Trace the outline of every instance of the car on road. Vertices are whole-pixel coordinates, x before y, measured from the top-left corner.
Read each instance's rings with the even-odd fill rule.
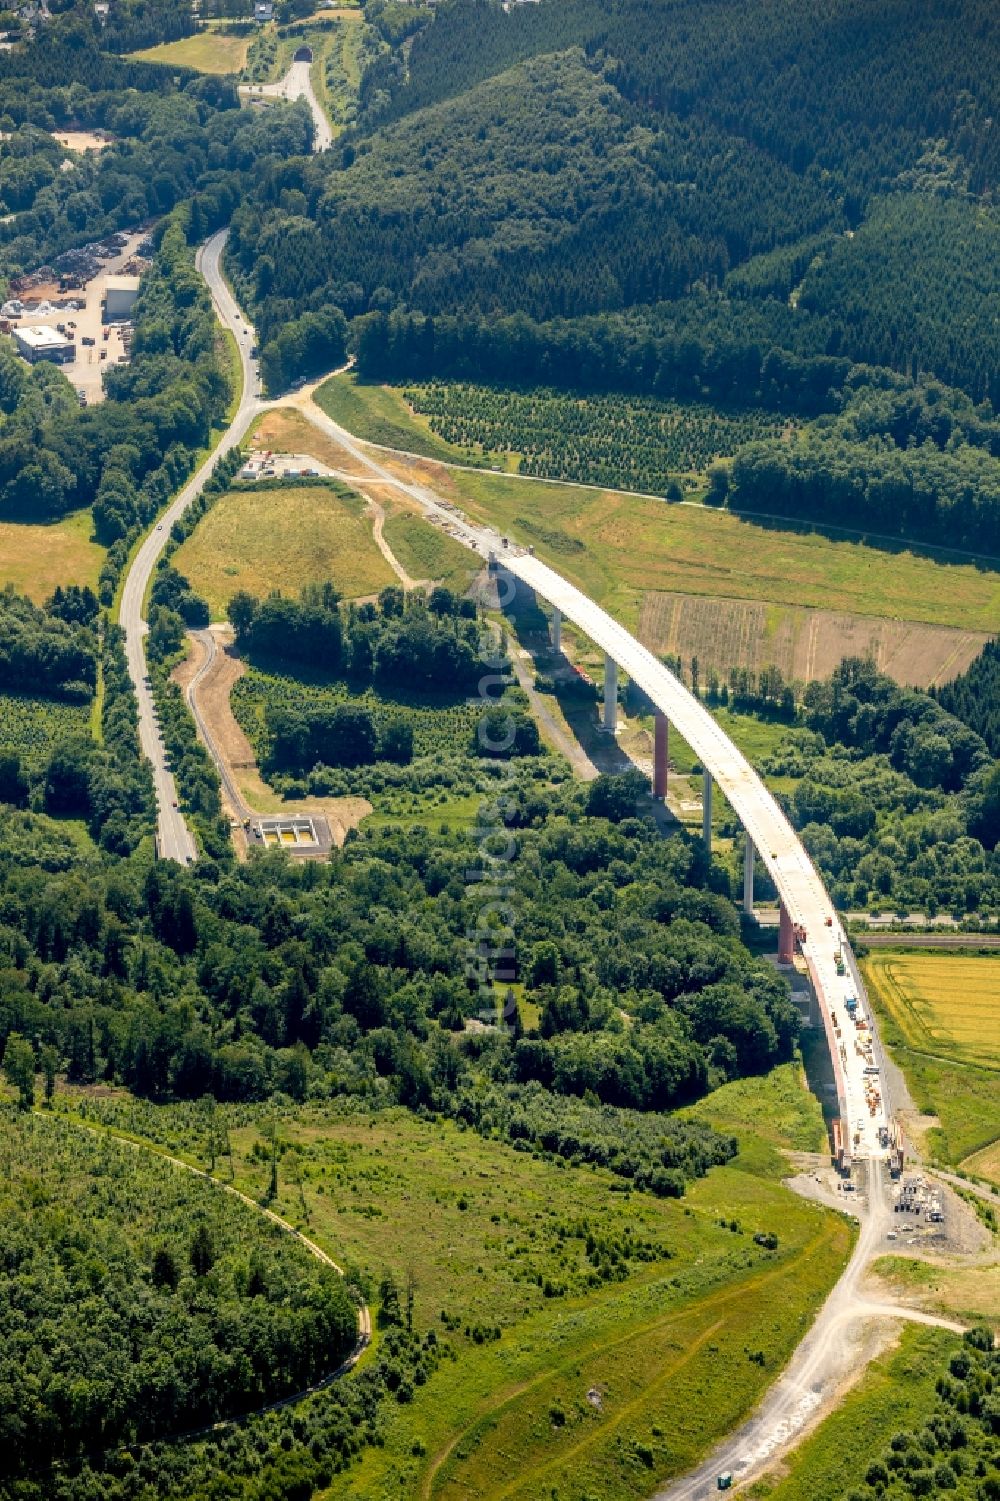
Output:
[[[155,530],[159,531],[163,529],[163,523],[158,523]]]

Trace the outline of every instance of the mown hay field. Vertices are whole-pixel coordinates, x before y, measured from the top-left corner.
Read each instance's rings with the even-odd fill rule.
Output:
[[[754,670],[777,665],[788,680],[807,681],[826,678],[846,656],[872,657],[879,669],[903,684],[924,688],[946,682],[964,672],[989,639],[987,633],[898,619],[745,600],[657,591],[644,595],[639,622],[639,638],[656,653],[699,659],[703,671],[714,669],[724,676],[734,667]]]
[[[919,952],[889,953],[871,956],[866,962],[866,972],[874,977],[878,992],[911,1047],[950,1054],[967,1062],[1000,1065],[1000,958]],[[998,1077],[998,1114],[1000,1110],[1000,1081]]]
[[[933,1159],[949,1165],[965,1164],[1000,1139],[1000,957],[975,957],[936,952],[900,953],[874,952],[861,963],[870,996],[880,1016],[884,1040],[903,1071],[918,1111],[938,1118],[938,1124],[926,1132],[924,1146]]]
[[[1000,1188],[1000,1138],[982,1150],[967,1157],[961,1166],[974,1177],[986,1179]],[[997,1093],[1000,1094],[1000,1086]]]
[[[275,589],[296,596],[305,584],[332,582],[344,598],[352,599],[377,594],[383,587],[396,582],[395,575],[376,546],[364,501],[357,495],[338,493],[337,486],[313,486],[231,491],[219,499],[176,553],[173,564],[188,578],[194,590],[208,601],[213,620],[224,619],[229,600],[241,589],[260,597]]]
[[[204,31],[194,35],[138,51],[129,55],[136,60],[191,68],[204,73],[222,75],[239,73],[244,66],[252,35],[238,36],[216,31]]]
[[[58,585],[87,585],[96,590],[100,570],[105,558],[105,549],[92,540],[93,523],[90,509],[84,509],[70,514],[57,523],[43,525],[0,522],[0,587],[10,584],[37,603],[43,602]]]

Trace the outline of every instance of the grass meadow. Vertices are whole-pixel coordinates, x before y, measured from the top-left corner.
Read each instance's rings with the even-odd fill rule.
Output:
[[[105,558],[105,549],[92,539],[93,525],[91,511],[87,508],[70,514],[57,523],[44,524],[0,522],[0,588],[12,584],[17,591],[40,603],[51,594],[57,585],[88,585],[96,591],[99,574]]]
[[[985,1319],[1000,1325],[1000,1259],[987,1262],[983,1256],[973,1262],[954,1260],[950,1263],[937,1259],[929,1261],[907,1256],[885,1256],[874,1262],[873,1271],[896,1295],[910,1304],[919,1306],[969,1324]]]
[[[383,535],[396,558],[412,578],[443,583],[457,593],[465,595],[478,571],[479,560],[471,552],[438,528],[431,525],[414,512],[400,508],[387,515]]]
[[[830,537],[803,528],[773,527],[701,506],[679,506],[644,497],[562,483],[551,484],[489,472],[433,468],[411,461],[407,468],[425,468],[425,478],[475,518],[490,523],[526,544],[634,630],[638,625],[644,596],[650,591],[758,601],[992,631],[1000,609],[1000,574],[968,564],[947,562],[903,551],[884,551],[862,542]],[[350,376],[336,376],[317,392],[318,405],[359,438],[454,463],[459,455],[411,416],[399,391],[357,384]]]
[[[213,620],[224,619],[229,600],[240,589],[261,597],[274,589],[295,596],[305,584],[331,581],[346,599],[374,595],[397,579],[375,544],[364,500],[330,483],[329,487],[319,485],[255,490],[234,490],[219,498],[174,556],[174,563],[209,605]]]
[[[428,420],[411,412],[400,390],[380,385],[359,383],[352,373],[331,377],[315,394],[316,403],[330,417],[356,436],[368,442],[405,450],[447,463],[467,462],[462,452],[433,433]]]
[[[443,1119],[419,1119],[401,1109],[365,1112],[335,1103],[290,1109],[281,1118],[278,1212],[305,1230],[341,1263],[363,1269],[374,1284],[389,1270],[401,1286],[413,1276],[415,1328],[434,1327],[447,1355],[433,1378],[387,1417],[384,1447],[370,1450],[334,1485],[338,1499],[558,1496],[561,1501],[647,1497],[660,1481],[682,1470],[749,1410],[783,1365],[848,1256],[854,1233],[846,1219],[795,1197],[778,1182],[776,1146],[761,1141],[763,1171],[751,1171],[753,1150],[692,1186],[680,1202],[637,1193],[603,1171],[574,1167],[515,1150]],[[156,1107],[122,1098],[89,1102],[88,1113],[204,1166],[205,1144],[198,1106]],[[269,1173],[257,1112],[233,1108],[229,1130],[234,1182],[255,1199],[265,1195]],[[783,1100],[789,1135],[773,1111],[767,1117],[777,1145],[800,1140],[803,1115],[790,1098],[798,1078],[790,1071],[760,1085],[764,1107]],[[714,1097],[720,1117],[743,1122],[757,1118],[750,1086]],[[589,1245],[618,1246],[622,1258],[614,1279],[597,1276]],[[780,1237],[776,1252],[755,1245],[753,1233],[771,1230]],[[59,1099],[79,1109],[81,1096],[69,1091]],[[230,1160],[216,1168],[228,1180]]]
[[[204,73],[222,75],[239,73],[244,66],[253,34],[238,36],[219,31],[206,31],[129,54],[134,60],[191,68]]]

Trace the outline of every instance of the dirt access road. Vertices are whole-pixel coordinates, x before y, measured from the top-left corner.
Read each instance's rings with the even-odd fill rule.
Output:
[[[861,1288],[874,1257],[884,1253],[890,1211],[886,1195],[883,1163],[868,1162],[868,1182],[861,1206],[861,1232],[846,1270],[829,1295],[813,1325],[786,1368],[749,1421],[717,1447],[695,1471],[657,1493],[652,1501],[704,1501],[717,1494],[717,1477],[728,1472],[740,1486],[757,1476],[780,1452],[800,1441],[806,1429],[831,1409],[847,1381],[858,1372],[864,1327],[873,1320],[906,1320],[961,1332],[965,1326],[932,1314],[869,1298]]]
[[[357,826],[371,810],[371,804],[361,796],[315,798],[304,801],[282,801],[261,779],[253,747],[231,711],[230,690],[246,669],[244,662],[231,651],[231,634],[217,627],[188,633],[193,652],[173,675],[184,693],[200,736],[212,758],[222,782],[223,802],[233,820],[242,825],[248,820],[255,825],[283,818],[312,818],[320,839],[319,853],[327,853],[331,845],[341,847],[349,830]],[[243,855],[256,836],[246,839],[241,828],[235,835],[238,854]],[[301,849],[300,853],[315,855],[317,851]]]

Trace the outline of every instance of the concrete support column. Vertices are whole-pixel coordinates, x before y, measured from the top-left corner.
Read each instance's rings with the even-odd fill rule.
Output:
[[[712,775],[706,767],[703,771],[703,804],[702,835],[704,844],[710,855],[712,846],[712,796],[713,786]]]
[[[779,920],[778,959],[779,964],[792,964],[794,959],[795,936],[791,917],[783,901],[780,903]]]
[[[552,649],[555,654],[560,654],[562,650],[561,643],[561,631],[562,619],[561,612],[558,608],[553,608],[551,620],[551,639]]]
[[[657,711],[654,718],[653,793],[655,798],[666,798],[668,783],[668,752],[669,722],[666,716]]]
[[[745,913],[752,916],[754,909],[754,860],[755,856],[754,845],[748,832],[745,837],[743,897],[743,908]]]
[[[611,656],[606,656],[605,667],[603,730],[614,735],[617,725],[617,664]]]

